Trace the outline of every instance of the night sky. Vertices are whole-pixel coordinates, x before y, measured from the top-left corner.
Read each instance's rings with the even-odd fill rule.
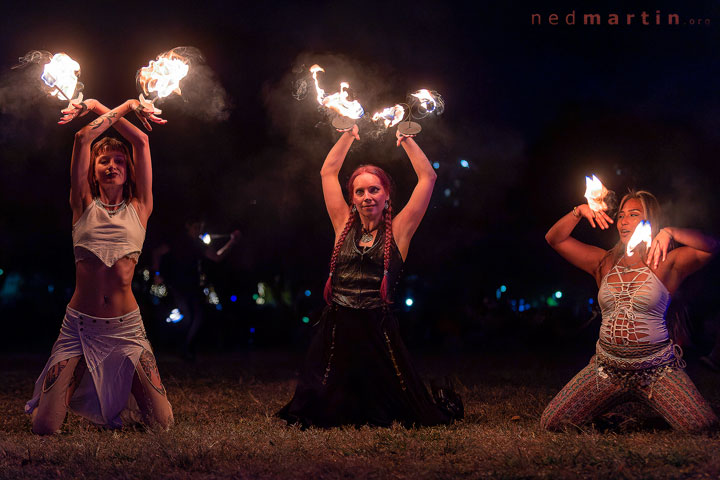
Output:
[[[331,2],[309,5],[299,2],[176,2],[165,11],[157,2],[133,6],[131,2],[78,2],[59,12],[57,1],[30,7],[28,1],[6,6],[0,22],[0,264],[0,288],[12,271],[23,276],[26,295],[37,295],[26,307],[51,316],[40,320],[55,330],[74,283],[69,204],[69,168],[73,134],[92,118],[88,116],[64,126],[55,125],[62,103],[38,96],[13,66],[29,50],[65,51],[81,64],[85,95],[112,107],[137,95],[134,72],[160,53],[182,44],[200,48],[217,87],[213,92],[193,90],[186,102],[175,97],[161,105],[168,123],[151,131],[155,204],[140,266],[147,264],[153,248],[179,232],[186,218],[203,215],[211,233],[240,228],[244,238],[216,275],[226,291],[250,296],[257,281],[275,282],[294,292],[308,288],[318,293],[326,278],[333,233],[322,202],[319,169],[337,135],[310,96],[300,102],[292,97],[294,81],[315,62],[327,69],[321,81],[329,92],[345,79],[369,114],[380,106],[403,101],[408,93],[424,87],[441,92],[446,104],[444,115],[422,120],[424,129],[417,140],[432,162],[439,162],[438,179],[430,208],[410,247],[406,269],[407,285],[421,296],[417,309],[445,303],[458,313],[506,283],[512,298],[540,296],[562,289],[581,299],[595,294],[592,278],[568,265],[545,244],[543,235],[555,220],[583,201],[585,175],[595,174],[620,195],[630,187],[651,189],[663,204],[671,224],[720,233],[717,180],[720,139],[720,5],[716,2],[643,2],[639,7],[605,2],[534,2],[533,6],[496,2]],[[341,182],[361,163],[375,162],[389,171],[397,183],[397,202],[405,203],[415,181],[408,159],[395,147],[392,132],[375,136],[367,118],[360,123],[361,136],[348,155]],[[679,14],[681,25],[581,25],[583,13],[625,14],[658,11]],[[716,260],[684,286],[697,303],[710,303],[720,268]],[[576,232],[580,239],[608,248],[616,240],[615,232],[595,232],[584,224]],[[53,284],[53,309],[37,307],[44,285]],[[210,118],[211,103],[226,98],[225,119]],[[575,10],[577,25],[564,25],[564,17]],[[531,25],[531,14],[541,13],[544,25]],[[547,18],[556,12],[560,25],[550,25]],[[4,299],[0,312],[11,308]]]

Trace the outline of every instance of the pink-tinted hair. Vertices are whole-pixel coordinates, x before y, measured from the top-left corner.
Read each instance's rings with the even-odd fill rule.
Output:
[[[368,173],[377,177],[385,190],[388,194],[388,206],[383,212],[383,219],[385,224],[384,241],[384,273],[380,289],[380,294],[383,301],[387,304],[391,303],[389,296],[389,288],[387,278],[393,238],[392,227],[392,204],[391,200],[393,191],[391,178],[386,172],[379,167],[372,165],[362,165],[355,170],[348,181],[347,188],[347,197],[349,212],[349,218],[343,229],[331,255],[330,266],[330,271],[323,293],[325,301],[330,304],[332,300],[332,278],[335,271],[338,255],[341,248],[350,230],[359,219],[359,215],[357,211],[352,209],[353,189],[355,179],[361,174]]]

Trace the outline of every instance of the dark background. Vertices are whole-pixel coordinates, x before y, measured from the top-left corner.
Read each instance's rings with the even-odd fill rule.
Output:
[[[0,23],[0,287],[1,349],[47,351],[54,339],[75,282],[68,199],[72,136],[90,117],[63,126],[55,125],[62,103],[42,97],[12,67],[27,50],[65,51],[81,64],[85,95],[112,106],[137,95],[133,73],[158,54],[181,44],[198,47],[227,96],[226,120],[208,118],[207,107],[219,94],[196,92],[186,101],[173,97],[161,105],[168,123],[152,131],[155,206],[134,286],[153,342],[170,352],[183,327],[164,323],[173,300],[167,298],[154,305],[142,275],[156,246],[180,234],[185,219],[202,214],[211,233],[241,229],[243,238],[223,264],[209,267],[223,310],[211,307],[200,343],[208,350],[240,349],[252,346],[298,345],[319,311],[333,233],[322,202],[319,169],[337,136],[310,96],[301,102],[293,98],[294,69],[318,63],[327,69],[322,84],[331,93],[346,79],[369,114],[421,87],[440,91],[447,105],[443,116],[423,120],[424,130],[417,139],[432,162],[439,162],[438,178],[430,208],[411,245],[398,304],[410,343],[447,348],[489,346],[515,339],[522,346],[545,340],[573,338],[589,318],[596,287],[590,277],[567,264],[545,244],[543,235],[556,219],[584,200],[584,175],[596,174],[619,195],[631,187],[648,189],[658,196],[672,226],[691,226],[716,234],[720,225],[717,184],[720,108],[717,92],[720,78],[720,5],[716,2],[642,2],[638,4],[536,2],[532,5],[479,2],[330,2],[322,4],[206,1],[137,5],[128,2],[18,3],[5,7]],[[374,162],[389,170],[398,187],[396,204],[406,202],[415,180],[407,157],[395,147],[392,133],[378,135],[366,119],[360,124],[362,140],[350,150],[341,181],[360,163]],[[696,343],[711,342],[713,320],[717,315],[718,264],[716,260],[686,282],[678,296],[690,313]],[[574,10],[578,13],[638,15],[632,26],[548,25],[547,16],[556,12],[561,18]],[[616,231],[596,232],[584,224],[575,231],[580,239],[608,248],[616,239]],[[680,14],[681,25],[640,25],[640,12]],[[267,304],[254,302],[258,281],[268,284]],[[598,333],[596,322],[582,331],[588,342]],[[564,295],[551,307],[546,300],[559,289]],[[542,13],[543,25],[530,25],[532,13]],[[508,286],[498,303],[495,290]],[[520,313],[520,300],[533,307]]]

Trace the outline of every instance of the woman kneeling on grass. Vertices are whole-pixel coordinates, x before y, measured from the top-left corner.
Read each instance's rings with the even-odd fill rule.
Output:
[[[61,124],[89,111],[102,115],[76,133],[72,155],[70,203],[73,215],[72,233],[76,266],[76,288],[67,308],[58,339],[53,346],[50,358],[35,385],[34,395],[25,408],[32,416],[32,431],[38,434],[54,434],[61,428],[68,408],[98,425],[113,428],[122,427],[121,412],[136,402],[145,425],[166,428],[172,424],[173,416],[131,287],[134,270],[144,241],[147,222],[152,210],[152,171],[148,137],[123,117],[134,109],[148,130],[148,119],[160,124],[166,122],[142,109],[137,100],[129,100],[110,111],[96,100],[88,100],[67,110]],[[122,142],[106,137],[91,146],[92,141],[112,126],[132,144],[133,156]]]
[[[403,146],[418,177],[418,182],[406,206],[393,218],[391,179],[380,167],[365,165],[355,170],[348,183],[348,202],[344,198],[337,176],[353,140],[360,139],[355,125],[350,133],[345,131],[329,153],[321,170],[322,184],[326,206],[335,231],[335,246],[331,259],[330,273],[325,290],[326,306],[308,353],[304,370],[293,398],[278,414],[282,419],[305,426],[331,427],[344,424],[388,426],[397,421],[407,426],[446,424],[463,417],[462,401],[449,387],[433,389],[434,401],[414,369],[400,335],[397,321],[390,309],[392,295],[412,238],[427,209],[436,175],[426,156],[412,138],[398,135],[398,144]]]
[[[596,223],[604,230],[613,222],[604,211],[595,212],[586,204],[578,206],[558,221],[546,234],[547,242],[569,262],[592,275],[599,286],[598,301],[602,311],[602,321],[595,356],[556,396],[546,408],[541,417],[541,427],[556,431],[564,426],[584,424],[618,404],[630,400],[639,401],[653,407],[675,430],[693,432],[700,431],[717,423],[717,418],[684,370],[680,350],[669,337],[665,316],[671,297],[686,277],[706,264],[719,249],[719,241],[694,230],[671,227],[660,228],[660,207],[655,197],[648,192],[640,191],[626,194],[621,201],[616,221],[620,238],[615,247],[608,251],[580,242],[569,235],[584,216],[594,228]],[[627,244],[641,220],[648,220],[652,228],[652,242],[647,252],[641,246],[634,256],[627,255]],[[672,248],[673,242],[683,246]]]

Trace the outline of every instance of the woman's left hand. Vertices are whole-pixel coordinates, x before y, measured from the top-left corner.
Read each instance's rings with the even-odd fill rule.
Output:
[[[646,259],[647,264],[653,268],[657,268],[660,261],[665,261],[670,244],[673,238],[672,234],[665,228],[662,228],[652,241]]]
[[[407,138],[411,138],[415,136],[415,135],[402,135],[398,129],[396,129],[396,135],[397,141],[396,146],[400,146],[403,141]]]
[[[61,111],[62,116],[58,122],[58,124],[66,124],[78,117],[81,117],[85,115],[94,108],[93,99],[88,99],[84,101],[71,101],[67,107]]]

